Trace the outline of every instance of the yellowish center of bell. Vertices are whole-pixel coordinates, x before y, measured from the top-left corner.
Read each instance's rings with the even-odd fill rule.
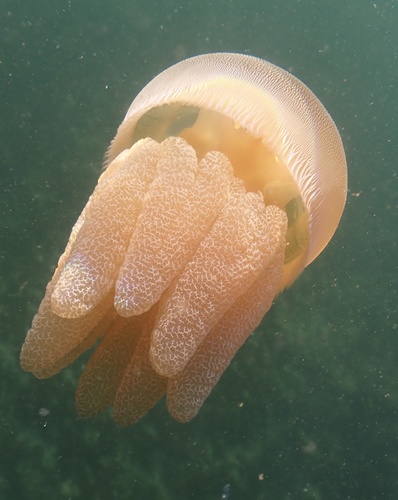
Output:
[[[266,205],[276,205],[285,211],[288,217],[287,243],[285,253],[285,268],[283,286],[288,286],[297,276],[304,266],[308,245],[308,212],[303,202],[298,186],[284,163],[265,143],[261,137],[254,137],[232,119],[215,111],[175,103],[154,108],[140,118],[134,132],[133,143],[144,137],[150,137],[160,142],[171,135],[183,137],[196,151],[199,160],[209,151],[216,150],[226,155],[232,164],[235,175],[243,180],[248,191],[261,191]]]

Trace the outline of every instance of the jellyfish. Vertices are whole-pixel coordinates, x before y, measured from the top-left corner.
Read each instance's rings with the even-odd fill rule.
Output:
[[[346,201],[347,173],[344,151],[338,129],[321,103],[301,81],[279,67],[256,57],[231,53],[212,53],[186,59],[163,71],[145,86],[133,101],[106,154],[105,167],[94,190],[77,221],[24,342],[20,355],[21,367],[41,379],[53,376],[95,345],[75,391],[78,415],[89,418],[112,406],[114,419],[119,426],[135,423],[164,396],[170,416],[183,423],[193,419],[240,347],[257,327],[279,293],[293,283],[306,266],[318,256],[331,239],[339,223]]]

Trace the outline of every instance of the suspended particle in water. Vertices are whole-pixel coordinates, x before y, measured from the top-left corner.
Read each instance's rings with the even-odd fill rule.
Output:
[[[224,500],[229,500],[231,499],[230,492],[230,484],[226,484],[223,488],[222,490],[222,494],[221,499]]]

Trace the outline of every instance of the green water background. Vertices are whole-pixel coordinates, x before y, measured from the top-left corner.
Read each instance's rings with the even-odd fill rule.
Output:
[[[220,499],[224,485],[230,484],[230,499],[365,499],[398,498],[398,316],[397,312],[398,158],[398,3],[394,1],[340,0],[153,1],[3,0],[0,7],[0,325],[0,499],[118,499],[205,500]],[[313,90],[335,119],[345,145],[349,169],[349,192],[346,210],[337,233],[325,251],[276,302],[262,324],[236,357],[195,420],[185,426],[172,421],[162,403],[133,428],[117,429],[107,412],[93,420],[79,421],[74,406],[75,383],[87,357],[50,380],[40,381],[20,369],[18,359],[20,346],[72,226],[97,181],[106,148],[133,97],[155,74],[186,56],[215,51],[236,51],[260,56],[293,72]]]

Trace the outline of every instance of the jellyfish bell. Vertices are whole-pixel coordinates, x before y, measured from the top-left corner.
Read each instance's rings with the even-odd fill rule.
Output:
[[[190,142],[194,142],[199,156],[209,148],[226,152],[237,174],[248,183],[251,176],[252,183],[248,188],[266,190],[273,187],[269,179],[274,178],[274,187],[280,191],[281,196],[290,189],[301,197],[308,216],[308,248],[305,265],[313,261],[328,243],[337,227],[345,205],[347,186],[347,171],[344,151],[339,133],[331,117],[318,99],[302,82],[286,71],[266,61],[252,56],[230,53],[213,53],[187,59],[167,69],[149,82],[133,101],[107,153],[108,164],[121,151],[141,137],[152,137],[158,141],[180,132]],[[188,133],[189,124],[198,130]]]
[[[334,234],[345,206],[347,184],[346,163],[340,136],[329,114],[310,90],[292,75],[262,59],[238,54],[218,53],[194,57],[176,64],[153,79],[134,99],[108,150],[106,168],[72,232],[71,236],[21,351],[21,367],[43,378],[58,372],[101,338],[81,377],[77,392],[77,408],[82,417],[92,416],[112,404],[115,419],[120,425],[136,422],[165,394],[170,415],[183,422],[192,419],[241,345],[260,322],[278,293],[295,280],[304,268],[318,256]]]

